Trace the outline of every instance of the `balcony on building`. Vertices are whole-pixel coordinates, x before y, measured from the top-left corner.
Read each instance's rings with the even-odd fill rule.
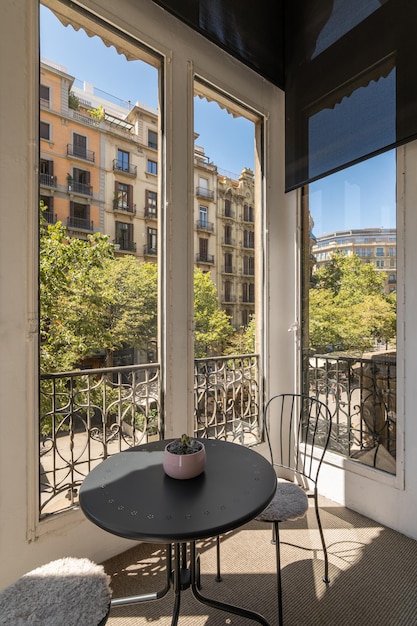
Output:
[[[132,240],[122,237],[116,237],[113,242],[115,245],[117,250],[120,251],[125,252],[136,253],[137,249],[136,243]]]
[[[197,220],[196,225],[196,229],[208,232],[214,232],[214,223],[210,222],[206,220]]]
[[[95,163],[95,152],[90,150],[84,149],[80,147],[73,144],[67,144],[67,156],[69,156],[84,160]]]
[[[197,197],[206,199],[210,200],[214,200],[214,191],[211,190],[204,187],[202,187],[198,186],[197,188],[196,186],[196,195]]]
[[[41,186],[49,187],[53,188],[57,188],[57,177],[53,175],[46,173],[40,173],[39,178],[39,182]]]
[[[136,204],[132,203],[128,203],[120,202],[115,201],[113,204],[113,211],[117,212],[128,213],[133,214],[131,215],[136,215]]]
[[[76,181],[72,181],[71,183],[68,183],[68,192],[78,194],[90,196],[94,195],[93,194],[93,187],[92,185]]]
[[[42,215],[48,224],[54,224],[58,221],[57,218],[57,214],[52,211],[46,210],[47,211],[43,211]]]
[[[118,159],[113,159],[113,171],[132,177],[136,178],[137,174],[137,166],[135,165],[121,163]]]
[[[196,256],[196,261],[197,263],[210,264],[210,265],[214,264],[214,255],[197,253]]]
[[[154,257],[157,256],[157,247],[146,244],[145,244],[143,249],[143,253],[145,257],[150,256]]]
[[[73,216],[68,216],[66,224],[68,228],[72,229],[88,231],[89,232],[94,232],[94,222],[90,219]]]

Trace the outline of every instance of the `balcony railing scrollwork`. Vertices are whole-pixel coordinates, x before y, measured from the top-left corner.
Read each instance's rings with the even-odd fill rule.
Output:
[[[40,518],[74,508],[78,503],[78,492],[84,478],[90,470],[108,456],[151,439],[164,437],[163,403],[160,380],[160,367],[158,363],[76,371],[41,375],[40,388],[41,407],[40,424]],[[305,371],[308,393],[327,403],[334,417],[329,451],[394,475],[396,471],[396,355],[374,353],[367,358],[324,355],[308,356]],[[245,354],[194,360],[194,436],[225,439],[252,447],[262,441],[262,411],[258,354]]]
[[[161,428],[160,369],[158,364],[134,365],[115,368],[95,369],[42,375],[40,384],[41,406],[40,433],[40,517],[70,508],[78,502],[78,492],[84,478],[94,466],[112,454],[147,441],[152,437],[160,438]]]
[[[366,358],[322,355],[309,356],[308,382],[309,394],[317,397],[328,405],[333,415],[333,423],[329,449],[343,456],[377,468],[392,474],[396,474],[396,352],[383,354],[376,352]]]
[[[258,355],[252,354],[228,356],[209,359],[195,359],[194,394],[195,428],[195,436],[201,437],[218,438],[234,441],[248,446],[258,444],[261,440],[259,378],[259,364]]]
[[[40,518],[77,507],[79,489],[84,478],[92,468],[110,455],[153,439],[163,438],[164,432],[159,363],[77,371],[41,375],[40,388],[41,397],[40,440]],[[194,392],[195,396],[195,436],[227,439],[251,446],[260,441],[258,370],[258,355],[244,355],[195,360]]]

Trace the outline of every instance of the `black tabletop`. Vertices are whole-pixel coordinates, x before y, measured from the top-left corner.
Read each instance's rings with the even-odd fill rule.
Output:
[[[113,534],[127,538],[159,543],[172,543],[206,538],[218,535],[238,527],[252,519],[267,506],[275,493],[276,475],[269,461],[253,450],[234,443],[211,439],[204,439],[207,458],[205,471],[198,477],[186,480],[173,479],[166,475],[162,467],[163,453],[167,440],[154,442],[132,448],[109,457],[90,472],[83,482],[79,496],[80,505],[87,518],[103,529]]]

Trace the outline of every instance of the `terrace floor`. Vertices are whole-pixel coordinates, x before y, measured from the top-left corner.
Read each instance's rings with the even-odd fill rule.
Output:
[[[322,582],[323,570],[322,552],[313,509],[309,511],[307,518],[290,524],[281,524],[281,530],[284,619],[285,626],[417,626],[417,542],[322,497],[320,501],[323,526],[329,553],[331,583],[327,586]],[[277,626],[275,559],[274,547],[271,543],[271,530],[269,525],[254,521],[222,537],[221,557],[223,581],[219,583],[215,581],[216,554],[214,540],[207,540],[200,543],[202,583],[201,593],[219,600],[239,605],[262,614],[272,626]],[[113,597],[138,594],[162,589],[165,581],[165,551],[163,546],[152,544],[139,545],[103,563],[112,578]],[[149,626],[150,622],[158,626],[170,626],[174,597],[171,589],[163,599],[127,606],[112,608],[108,622],[109,626]],[[195,600],[189,589],[182,592],[179,626],[217,626],[228,624],[234,626],[256,624],[246,619],[204,606]]]

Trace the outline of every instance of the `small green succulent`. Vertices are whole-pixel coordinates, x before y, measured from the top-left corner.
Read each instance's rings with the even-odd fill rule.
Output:
[[[200,450],[203,445],[197,439],[193,438],[186,434],[182,434],[181,438],[177,439],[173,441],[168,445],[168,449],[171,453],[179,455],[192,454]]]

